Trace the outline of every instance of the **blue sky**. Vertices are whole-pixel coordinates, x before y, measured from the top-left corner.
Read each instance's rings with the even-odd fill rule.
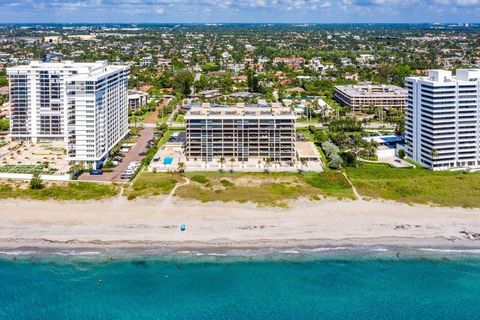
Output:
[[[306,23],[393,22],[480,22],[480,0],[145,0],[82,0],[0,0],[0,22],[8,23],[13,22],[118,22],[132,23],[140,22],[285,22]]]

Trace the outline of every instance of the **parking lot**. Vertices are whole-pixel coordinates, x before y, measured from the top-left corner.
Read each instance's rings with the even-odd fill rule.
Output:
[[[134,161],[141,161],[144,157],[144,155],[139,155],[146,153],[147,149],[146,146],[148,141],[153,138],[153,134],[154,132],[153,128],[145,128],[140,132],[140,136],[135,144],[125,155],[122,162],[121,161],[117,167],[113,168],[113,172],[105,172],[101,175],[91,175],[87,173],[82,174],[79,178],[79,180],[88,181],[129,181],[125,179],[121,179],[122,172],[126,171],[130,163]]]

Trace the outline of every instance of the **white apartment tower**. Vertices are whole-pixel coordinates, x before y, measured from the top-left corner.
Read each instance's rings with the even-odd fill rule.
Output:
[[[471,168],[480,168],[480,69],[458,69],[454,77],[450,71],[438,70],[431,70],[427,77],[412,77],[406,78],[408,93],[406,115],[406,152],[409,157],[425,166],[434,170],[438,170],[462,167]]]
[[[42,141],[57,140],[66,141],[68,160],[76,162],[84,161],[95,164],[105,158],[109,150],[119,142],[128,132],[128,78],[129,68],[125,66],[110,65],[106,62],[84,63],[77,63],[67,61],[59,63],[32,62],[28,65],[9,68],[6,70],[10,80],[11,119],[10,134],[12,139],[19,140]]]

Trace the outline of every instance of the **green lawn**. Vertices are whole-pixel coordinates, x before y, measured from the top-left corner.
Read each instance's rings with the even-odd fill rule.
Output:
[[[161,114],[160,114],[157,121],[158,124],[162,124],[166,123],[167,119],[168,121],[169,115],[170,114],[164,115],[162,118]]]
[[[169,129],[168,129],[159,141],[158,144],[159,147],[163,145],[167,142],[168,142],[169,139],[174,132],[173,130]]]
[[[182,180],[181,176],[168,173],[154,173],[144,172],[139,175],[135,180],[131,188],[127,192],[126,194],[129,200],[132,200],[138,197],[142,197],[155,196],[162,195],[170,193],[177,183]]]
[[[286,207],[289,200],[294,200],[304,197],[312,199],[319,199],[323,197],[348,198],[353,199],[354,195],[348,183],[341,173],[335,172],[316,174],[272,173],[268,174],[262,173],[255,173],[203,172],[201,173],[188,173],[187,175],[192,181],[190,185],[180,187],[175,193],[179,197],[207,202],[217,201],[226,202],[251,202],[261,206],[273,206]]]
[[[182,114],[178,114],[175,119],[175,122],[184,122],[184,115]]]
[[[72,200],[98,200],[113,197],[118,194],[118,188],[114,185],[102,185],[93,183],[81,182],[73,182],[66,184],[49,184],[40,190],[32,190],[28,188],[28,186],[5,182],[6,183],[0,183],[0,199],[13,198],[20,198],[40,200],[59,200],[63,201]]]
[[[365,197],[387,199],[411,204],[415,203],[428,204],[451,207],[455,206],[466,207],[480,207],[480,174],[472,173],[448,172],[435,172],[423,169],[401,169],[391,168],[386,165],[372,164],[367,163],[361,168],[347,168],[347,175],[360,194]]]

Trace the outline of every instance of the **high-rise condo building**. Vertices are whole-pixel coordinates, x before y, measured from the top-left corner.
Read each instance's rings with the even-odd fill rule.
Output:
[[[192,107],[185,116],[187,131],[186,149],[185,153],[187,160],[208,162],[217,161],[223,157],[228,161],[232,158],[239,162],[266,160],[290,162],[295,159],[295,124],[296,116],[290,108],[281,107],[277,104],[273,104],[272,107],[248,106],[241,104],[229,107],[221,106],[216,107],[204,103],[201,107]]]
[[[67,160],[76,162],[83,161],[94,164],[106,157],[109,150],[119,142],[128,132],[128,78],[129,70],[127,66],[110,65],[106,62],[84,63],[77,63],[67,61],[58,63],[33,62],[27,65],[8,68],[7,73],[10,80],[11,120],[10,133],[13,140],[28,140],[33,142],[57,140],[66,142]]]
[[[406,152],[409,157],[427,167],[436,170],[460,167],[476,168],[480,167],[480,69],[469,70],[459,69],[454,77],[450,71],[438,70],[430,70],[427,77],[410,77],[405,79],[408,91],[408,105],[406,111]]]

